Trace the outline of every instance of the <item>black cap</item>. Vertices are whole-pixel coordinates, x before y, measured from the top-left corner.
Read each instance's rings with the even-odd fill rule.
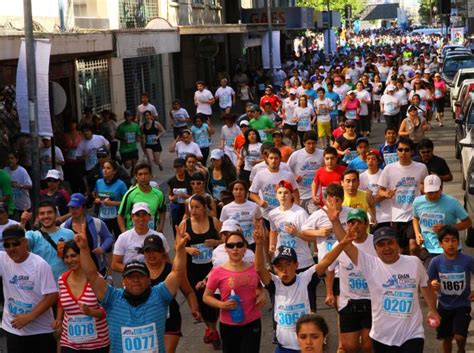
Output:
[[[96,153],[97,155],[97,157],[104,157],[108,156],[108,151],[106,147],[103,146],[99,148]]]
[[[181,158],[176,158],[173,163],[173,166],[176,167],[181,167],[185,166],[185,160]]]
[[[383,227],[378,229],[374,232],[373,241],[374,245],[378,243],[378,242],[382,240],[393,239],[397,239],[398,237],[396,232],[393,228],[389,227]]]
[[[289,247],[284,246],[280,246],[277,250],[276,256],[272,259],[272,264],[276,264],[279,260],[284,259],[286,259],[292,261],[297,262],[297,255],[294,249]]]
[[[150,275],[149,270],[144,262],[136,261],[131,261],[125,265],[123,272],[123,276],[125,277],[134,272],[138,272],[144,275],[148,276]]]
[[[18,225],[12,225],[3,230],[2,235],[2,240],[16,238],[14,239],[24,238],[25,236],[25,229]]]
[[[363,137],[359,138],[358,138],[356,142],[356,146],[363,142],[367,143],[368,146],[369,144],[369,140],[367,138]]]
[[[158,251],[160,252],[164,252],[165,250],[164,245],[162,239],[157,235],[152,235],[154,234],[146,236],[143,246],[143,251],[150,250]]]
[[[204,175],[198,172],[194,173],[190,176],[190,181],[196,181],[194,180],[201,181],[205,181],[205,179]]]

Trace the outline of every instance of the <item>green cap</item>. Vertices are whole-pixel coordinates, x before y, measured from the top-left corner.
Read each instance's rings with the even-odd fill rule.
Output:
[[[261,111],[260,107],[256,104],[254,104],[248,109],[251,111],[259,111],[259,112]]]
[[[353,208],[348,212],[347,219],[348,222],[352,220],[357,220],[362,222],[366,222],[368,219],[367,214],[363,209],[359,208]]]

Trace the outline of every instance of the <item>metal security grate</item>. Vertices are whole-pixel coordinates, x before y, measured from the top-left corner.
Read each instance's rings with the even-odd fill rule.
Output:
[[[78,72],[81,107],[81,111],[84,111],[84,107],[91,107],[96,114],[106,109],[111,109],[111,100],[109,80],[108,61],[105,59],[99,59],[97,60],[76,60],[76,68]]]
[[[120,28],[144,28],[149,21],[154,18],[159,16],[159,9],[158,0],[119,0],[119,4]]]

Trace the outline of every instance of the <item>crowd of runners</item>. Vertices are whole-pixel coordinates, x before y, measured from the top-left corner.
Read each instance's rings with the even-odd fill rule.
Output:
[[[220,76],[218,89],[211,93],[204,81],[197,82],[193,108],[176,99],[167,117],[160,117],[145,92],[135,112],[126,111],[119,125],[110,110],[96,116],[90,108],[79,121],[71,120],[60,144],[52,152],[50,136],[41,137],[41,198],[36,213],[32,213],[30,169],[23,167],[17,150],[10,151],[0,172],[0,231],[2,238],[0,260],[4,305],[2,327],[6,334],[8,352],[80,352],[175,353],[180,342],[182,320],[204,321],[203,341],[213,349],[229,353],[259,353],[263,330],[273,332],[276,353],[324,352],[328,335],[339,336],[337,352],[413,353],[424,351],[424,320],[436,330],[444,353],[451,352],[454,339],[458,352],[464,352],[470,319],[471,301],[470,275],[474,270],[473,258],[461,251],[460,232],[472,226],[471,219],[457,199],[443,192],[443,184],[454,179],[445,160],[434,154],[435,143],[425,136],[426,131],[443,126],[447,84],[441,79],[438,52],[448,41],[436,36],[407,37],[393,31],[366,32],[347,39],[334,55],[315,50],[300,58],[293,56],[271,74],[261,69]],[[325,287],[325,303],[338,311],[338,325],[329,328],[323,316],[317,315],[316,286]],[[163,171],[162,153],[174,153],[174,175],[163,187],[153,181],[153,166]],[[159,118],[171,121],[175,140],[167,147],[159,141],[166,132]],[[371,141],[373,124],[385,125],[383,145],[375,146]],[[262,305],[272,304],[273,326],[261,327]],[[181,290],[193,317],[182,317],[175,296]],[[167,221],[174,232],[171,245],[163,233]],[[122,274],[121,285],[113,287],[112,272]],[[423,318],[421,303],[428,305],[428,314]]]

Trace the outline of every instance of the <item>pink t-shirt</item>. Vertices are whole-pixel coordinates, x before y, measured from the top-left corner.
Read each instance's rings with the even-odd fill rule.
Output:
[[[445,82],[441,80],[442,81],[436,82],[435,80],[434,85],[434,98],[437,99],[443,98],[445,96],[445,92],[446,86]]]
[[[359,115],[357,112],[357,108],[361,107],[360,106],[360,102],[356,97],[355,99],[346,101],[346,108],[345,115],[348,120],[357,120],[359,119]]]
[[[256,292],[259,281],[259,277],[253,265],[244,271],[240,272],[231,271],[226,269],[221,266],[219,266],[212,269],[208,276],[207,287],[213,291],[219,289],[222,301],[226,301],[231,294],[232,288],[238,296],[240,296],[242,308],[244,312],[244,320],[240,323],[234,323],[231,318],[231,312],[228,310],[220,310],[220,321],[225,324],[232,325],[244,325],[260,318],[261,316],[260,310],[256,304]]]

